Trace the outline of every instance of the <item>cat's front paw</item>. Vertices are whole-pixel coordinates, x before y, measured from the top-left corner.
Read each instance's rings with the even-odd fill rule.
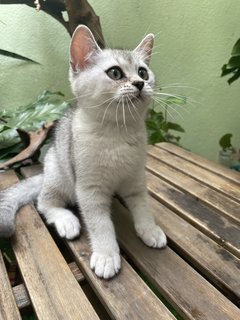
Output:
[[[149,225],[151,226],[143,225],[138,225],[140,226],[136,226],[136,232],[137,234],[147,246],[157,248],[161,248],[165,247],[167,243],[167,239],[165,234],[162,230],[158,225]]]
[[[54,224],[56,228],[58,233],[60,236],[69,240],[71,240],[79,236],[80,232],[80,224],[78,218],[72,214],[68,214],[70,215],[64,215],[61,217],[60,217],[54,221]]]
[[[121,259],[119,253],[114,252],[110,254],[106,254],[95,252],[93,252],[90,261],[90,266],[92,270],[94,270],[96,275],[101,278],[107,279],[111,278],[116,275],[119,271],[121,267]]]

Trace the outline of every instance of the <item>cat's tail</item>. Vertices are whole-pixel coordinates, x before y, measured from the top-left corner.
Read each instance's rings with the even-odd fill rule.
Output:
[[[39,175],[34,176],[24,180],[0,192],[0,237],[10,237],[14,233],[15,229],[15,217],[18,210],[24,205],[28,203],[36,200],[39,193],[42,185],[43,175],[39,173]]]

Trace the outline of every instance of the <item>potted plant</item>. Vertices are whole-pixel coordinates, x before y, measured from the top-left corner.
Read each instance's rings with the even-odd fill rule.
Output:
[[[240,171],[240,149],[235,148],[232,144],[231,141],[232,135],[233,134],[229,133],[221,137],[220,141],[219,139],[219,144],[221,148],[221,149],[219,152],[219,162],[224,165],[232,169],[236,169],[234,170]]]

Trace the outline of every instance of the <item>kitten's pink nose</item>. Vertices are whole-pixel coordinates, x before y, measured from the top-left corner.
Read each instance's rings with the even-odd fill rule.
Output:
[[[140,92],[143,88],[144,86],[144,81],[133,81],[132,84],[133,85],[139,89]]]

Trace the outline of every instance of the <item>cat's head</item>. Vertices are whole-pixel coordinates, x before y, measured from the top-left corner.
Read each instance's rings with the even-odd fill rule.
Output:
[[[144,118],[149,104],[152,98],[155,80],[153,72],[149,69],[149,65],[153,44],[154,35],[148,34],[133,51],[128,50],[108,49],[100,49],[90,30],[86,26],[82,25],[75,30],[72,39],[70,49],[70,81],[73,92],[77,98],[79,107],[83,108],[91,115],[103,122],[108,121],[114,122],[118,125],[125,125],[128,123],[137,122],[140,118]]]

